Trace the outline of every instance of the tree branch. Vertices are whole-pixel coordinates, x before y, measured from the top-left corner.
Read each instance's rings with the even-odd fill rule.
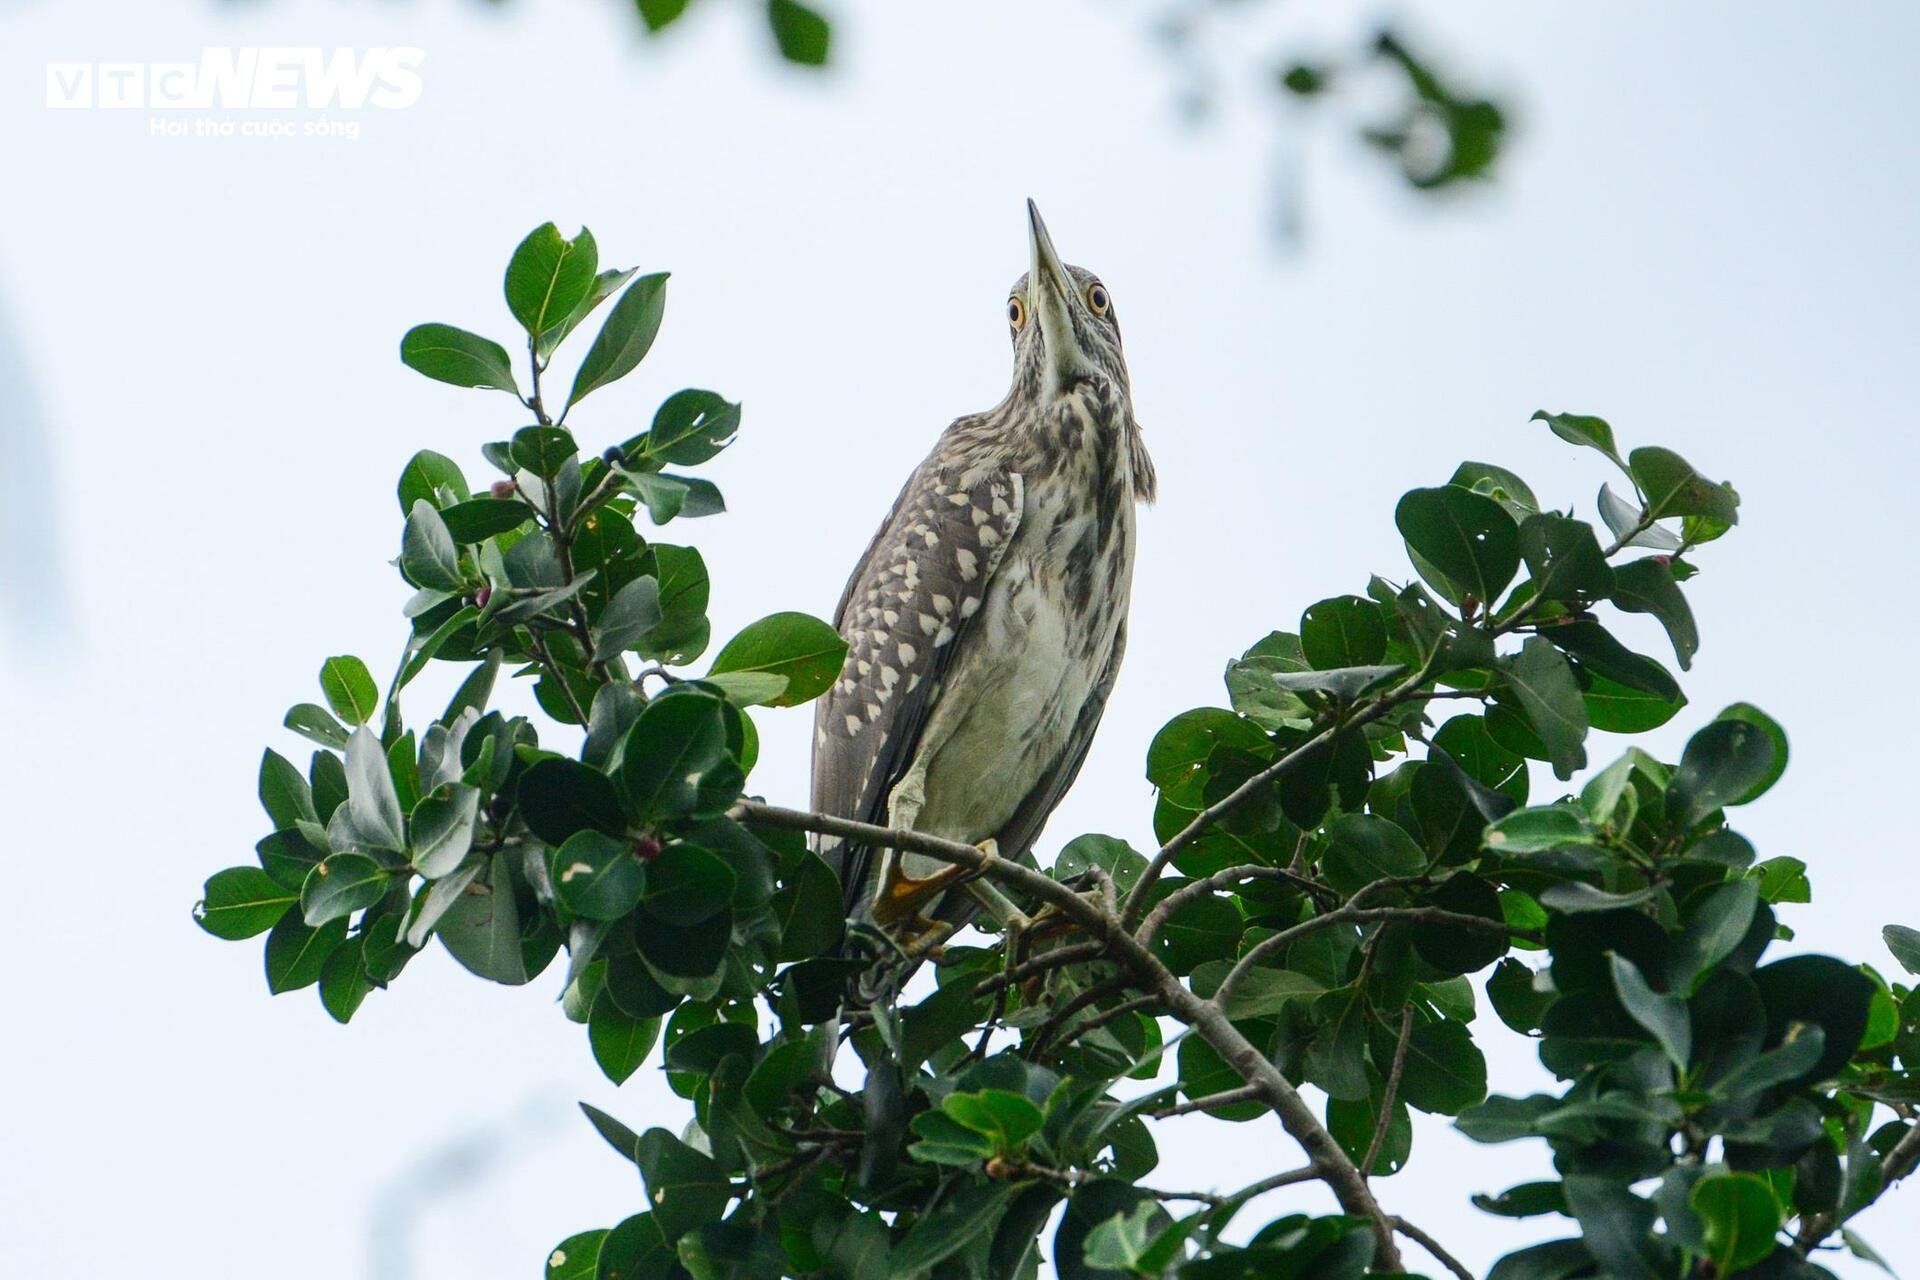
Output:
[[[737,819],[770,827],[832,835],[877,847],[923,853],[950,864],[962,866],[1056,906],[1108,949],[1108,953],[1135,974],[1143,994],[1157,994],[1172,1016],[1193,1029],[1272,1108],[1285,1131],[1299,1144],[1344,1211],[1373,1222],[1381,1270],[1402,1269],[1390,1222],[1358,1170],[1280,1069],[1231,1022],[1219,1005],[1196,995],[1104,908],[1036,870],[971,845],[743,799],[729,812]],[[1440,916],[1487,925],[1484,919],[1441,912]]]
[[[1092,902],[1037,870],[972,845],[922,834],[742,799],[729,813],[736,819],[773,828],[835,836],[873,847],[920,853],[970,870],[1058,907],[1066,915],[1087,928],[1097,940],[1106,938],[1114,920]]]

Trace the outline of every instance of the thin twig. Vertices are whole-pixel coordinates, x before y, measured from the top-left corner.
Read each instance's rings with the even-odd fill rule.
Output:
[[[1125,1016],[1160,1006],[1163,1002],[1158,995],[1148,994],[1130,999],[1081,1021],[1050,1047],[1056,1055],[1084,1036]]]
[[[1106,951],[1105,944],[1097,942],[1083,942],[1055,948],[999,972],[980,979],[975,989],[976,998],[1018,984],[1030,978],[1062,968],[1100,958]]]
[[[1438,924],[1532,940],[1536,936],[1531,931],[1513,928],[1504,922],[1435,907],[1397,907],[1373,908],[1352,906],[1374,885],[1362,889],[1347,906],[1319,915],[1267,937],[1246,952],[1224,978],[1212,997],[1215,1004],[1224,1005],[1241,981],[1266,958],[1307,935],[1336,925],[1390,922]]]
[[[1230,887],[1242,881],[1265,879],[1288,883],[1315,897],[1323,897],[1333,893],[1329,888],[1287,869],[1260,865],[1240,865],[1227,868],[1208,876],[1183,885],[1154,906],[1136,931],[1136,935],[1142,943],[1150,943],[1167,919],[1195,899]]]
[[[1149,1113],[1154,1119],[1166,1119],[1259,1099],[1259,1090],[1251,1085],[1245,1085],[1154,1110]]]
[[[1073,1015],[1126,987],[1130,980],[1129,975],[1121,974],[1096,983],[1077,994],[1055,1010],[1036,1030],[1023,1054],[1028,1061],[1036,1061],[1051,1039]]]
[[[1442,649],[1438,647],[1419,669],[1401,683],[1345,718],[1327,725],[1196,816],[1160,848],[1129,894],[1120,918],[1128,926],[1138,919],[1159,876],[1179,853],[1199,838],[1202,834],[1296,766],[1314,749],[1333,740],[1339,733],[1358,730],[1406,702],[1418,698],[1437,665]]]
[[[1449,1253],[1430,1235],[1403,1217],[1395,1216],[1390,1220],[1394,1230],[1413,1240],[1459,1280],[1476,1280],[1473,1272]]]
[[[1273,1175],[1249,1185],[1226,1199],[1233,1200],[1248,1200],[1274,1190],[1309,1181],[1319,1180],[1322,1176],[1321,1171],[1312,1165]]]
[[[1370,1177],[1381,1152],[1390,1127],[1397,1095],[1404,1071],[1413,1023],[1414,1008],[1409,1004],[1403,1008],[1401,1024],[1389,1074],[1382,1097],[1381,1111],[1365,1155],[1359,1166],[1362,1175]]]

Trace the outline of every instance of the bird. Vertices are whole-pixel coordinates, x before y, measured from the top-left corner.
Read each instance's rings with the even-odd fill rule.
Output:
[[[1029,269],[1008,292],[1006,315],[1014,356],[1010,388],[998,406],[954,420],[911,474],[846,584],[832,621],[849,648],[840,676],[816,704],[811,799],[817,813],[959,841],[1033,866],[1032,847],[1086,758],[1122,662],[1136,550],[1136,507],[1156,497],[1156,474],[1137,421],[1113,298],[1099,276],[1062,261],[1035,203],[1027,200]],[[840,878],[849,922],[875,925],[914,955],[924,954],[985,906],[1011,928],[1026,921],[1005,897],[955,866],[920,854],[822,838],[818,851]]]

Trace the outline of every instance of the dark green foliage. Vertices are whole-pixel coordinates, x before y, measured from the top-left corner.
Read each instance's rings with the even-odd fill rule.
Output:
[[[567,240],[549,223],[514,251],[503,287],[529,357],[524,419],[502,419],[484,455],[504,476],[476,496],[454,461],[418,452],[398,481],[406,638],[385,694],[359,658],[332,657],[285,725],[319,746],[306,769],[269,750],[256,780],[269,828],[247,864],[214,873],[194,914],[209,934],[264,940],[270,991],[316,986],[326,1013],[345,1023],[436,937],[461,966],[498,984],[533,982],[566,951],[562,1006],[616,1084],[657,1059],[695,1121],[679,1136],[588,1109],[589,1121],[644,1178],[645,1212],[562,1241],[546,1260],[549,1280],[661,1277],[1024,1277],[1045,1253],[1059,1277],[1360,1277],[1395,1269],[1396,1230],[1352,1188],[1416,1174],[1413,1111],[1448,1116],[1477,1142],[1544,1141],[1555,1176],[1473,1199],[1493,1216],[1562,1216],[1570,1237],[1509,1254],[1490,1278],[1819,1276],[1801,1256],[1844,1226],[1913,1163],[1906,1112],[1875,1127],[1877,1107],[1914,1103],[1920,994],[1832,956],[1773,956],[1778,908],[1811,897],[1804,860],[1757,857],[1727,816],[1763,795],[1786,767],[1786,734],[1756,707],[1738,703],[1698,729],[1673,764],[1631,748],[1565,795],[1550,784],[1586,768],[1592,728],[1639,733],[1686,706],[1673,675],[1611,634],[1620,611],[1654,614],[1686,668],[1700,643],[1684,594],[1689,552],[1729,531],[1738,499],[1662,448],[1621,449],[1599,418],[1538,414],[1553,432],[1618,466],[1631,499],[1602,490],[1604,528],[1549,507],[1504,467],[1473,462],[1397,504],[1412,577],[1320,601],[1228,665],[1228,703],[1175,716],[1146,750],[1159,856],[1103,834],[1063,841],[1050,872],[988,872],[1036,925],[945,948],[931,985],[901,990],[885,936],[845,921],[841,885],[783,815],[742,802],[760,742],[749,708],[801,706],[838,678],[847,647],[824,621],[774,612],[719,646],[707,670],[709,576],[698,551],[639,533],[723,508],[709,481],[664,470],[705,464],[737,436],[740,407],[700,389],[669,396],[645,431],[595,453],[541,401],[549,360],[599,304],[611,302],[573,380],[569,407],[634,370],[663,321],[665,275],[602,269],[590,234]],[[1347,1212],[1309,1218],[1244,1192],[1156,1190],[1152,1119],[1271,1125],[1273,1110],[1323,1144],[1316,1166]],[[521,393],[503,347],[442,325],[410,332],[402,356],[429,377]],[[1505,1027],[1533,1038],[1559,1092],[1490,1097],[1474,980]],[[500,675],[529,681],[545,718],[585,730],[577,754],[546,749],[532,720],[491,709]],[[469,671],[437,718],[401,706],[412,678],[436,661]],[[769,9],[787,56],[816,61],[826,44],[799,5]],[[1908,972],[1920,967],[1920,934],[1896,924],[1884,939]],[[1474,115],[1409,67],[1433,111]],[[685,6],[641,5],[656,28]]]

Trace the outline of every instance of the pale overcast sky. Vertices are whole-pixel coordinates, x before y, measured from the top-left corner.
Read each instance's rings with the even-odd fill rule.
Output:
[[[901,478],[951,417],[998,400],[1010,365],[1000,307],[1026,256],[1022,199],[1038,198],[1064,254],[1112,286],[1164,499],[1144,517],[1129,662],[1086,770],[1041,849],[1089,829],[1149,840],[1144,744],[1172,713],[1222,699],[1221,664],[1316,599],[1407,571],[1390,512],[1404,488],[1441,482],[1463,456],[1511,464],[1549,501],[1590,506],[1602,469],[1526,420],[1540,406],[1607,415],[1626,442],[1669,444],[1744,494],[1741,529],[1698,555],[1702,650],[1665,751],[1730,700],[1758,702],[1792,733],[1793,769],[1740,823],[1766,854],[1804,857],[1817,891],[1793,945],[1890,965],[1877,933],[1892,918],[1919,925],[1910,800],[1897,768],[1919,706],[1908,535],[1920,375],[1916,15],[1912,5],[1420,3],[1321,16],[1320,39],[1398,14],[1475,81],[1511,89],[1522,118],[1498,186],[1438,205],[1415,200],[1343,136],[1280,137],[1266,95],[1248,86],[1205,131],[1182,128],[1148,4],[1008,1],[906,6],[838,0],[837,70],[823,78],[775,66],[749,4],[707,0],[671,39],[644,43],[618,0],[377,3],[0,3],[0,307],[17,350],[4,354],[10,511],[51,512],[68,603],[40,638],[5,650],[0,788],[11,816],[0,1174],[0,1272],[20,1276],[525,1278],[559,1238],[636,1210],[639,1181],[567,1108],[584,1097],[638,1125],[686,1118],[651,1069],[616,1091],[555,1006],[559,970],[518,991],[480,983],[436,951],[340,1029],[309,992],[269,1001],[255,943],[219,944],[187,916],[207,873],[252,858],[255,766],[327,654],[355,651],[384,671],[401,638],[393,478],[414,448],[432,446],[484,473],[476,448],[520,424],[510,400],[429,384],[397,363],[397,336],[428,318],[506,334],[498,276],[516,239],[539,221],[592,225],[605,259],[675,272],[663,336],[640,374],[578,415],[584,443],[625,437],[676,387],[711,386],[746,402],[741,444],[712,468],[734,511],[686,530],[713,566],[716,635],[779,607],[825,613]],[[427,54],[417,106],[360,112],[358,141],[150,138],[146,112],[46,110],[46,62],[181,61],[221,45],[419,46]],[[1497,1221],[1464,1203],[1546,1167],[1544,1149],[1474,1147],[1433,1121],[1382,1196],[1479,1266],[1556,1225]],[[1192,1122],[1163,1136],[1164,1181],[1238,1185],[1289,1161],[1276,1128]],[[758,786],[777,801],[803,798],[808,713],[768,713]],[[1860,1226],[1897,1266],[1920,1267],[1912,1205],[1873,1211]],[[1540,1086],[1533,1053],[1486,1018],[1497,1090]],[[1303,184],[1297,246],[1273,241],[1275,158]],[[370,1237],[383,1220],[411,1244],[411,1268],[375,1271]],[[461,1172],[476,1130],[505,1135],[497,1164]],[[428,1166],[448,1189],[417,1207],[394,1196]],[[10,537],[9,588],[50,565]],[[1223,35],[1223,66],[1240,77],[1256,65]],[[19,435],[37,402],[44,458]]]

